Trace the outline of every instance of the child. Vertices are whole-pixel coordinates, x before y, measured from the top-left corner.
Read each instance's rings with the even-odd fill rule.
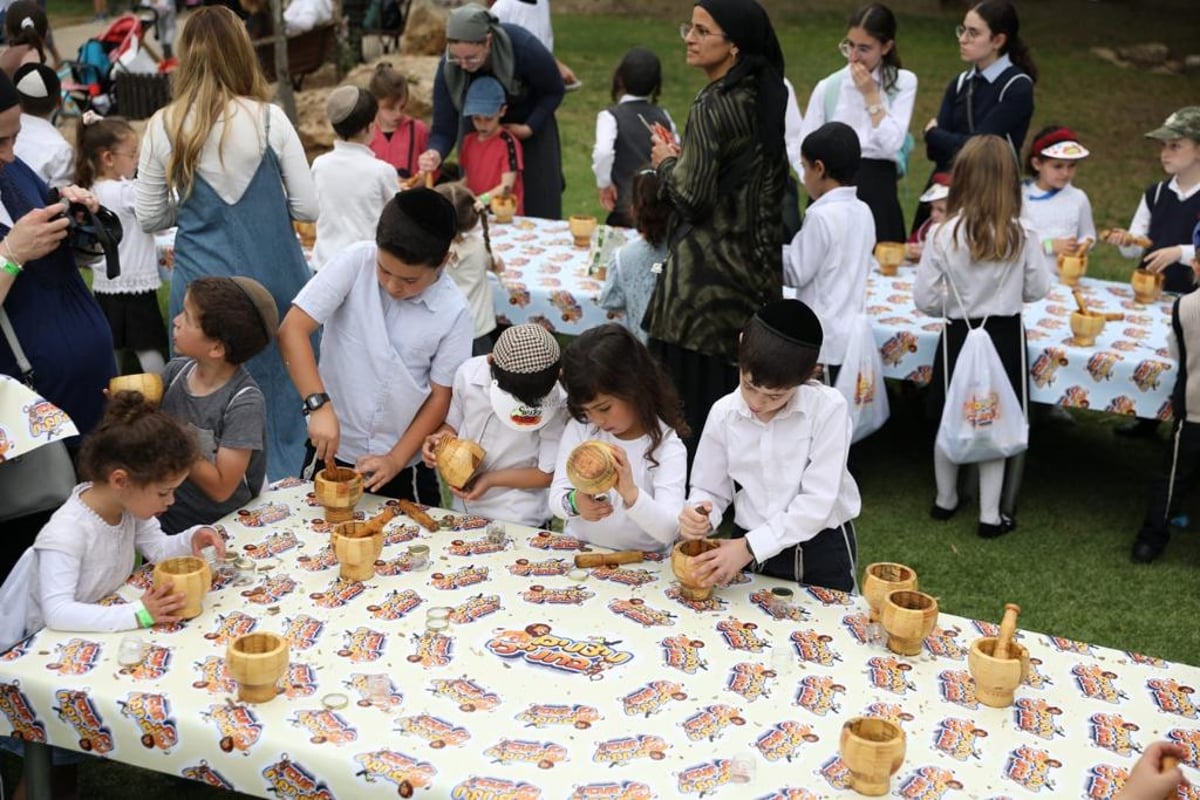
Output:
[[[809,134],[802,143],[803,183],[814,202],[808,207],[803,227],[790,244],[784,246],[784,286],[796,287],[796,296],[818,315],[824,335],[819,363],[828,366],[839,366],[844,359],[852,322],[865,306],[867,274],[875,243],[875,223],[870,208],[858,198],[853,182],[859,168],[861,149],[857,135],[852,128],[842,122],[829,122]],[[830,383],[836,377],[831,370]]]
[[[474,336],[472,355],[479,356],[491,352],[497,323],[493,302],[492,287],[487,274],[490,269],[500,274],[504,267],[492,254],[486,214],[472,193],[461,183],[440,184],[435,189],[455,206],[459,231],[451,246],[448,273],[467,300],[474,322]],[[474,232],[480,227],[482,236]]]
[[[824,335],[817,315],[800,300],[777,300],[758,310],[745,326],[739,340],[740,388],[717,401],[710,411],[697,448],[688,502],[679,517],[680,532],[685,539],[703,539],[714,532],[731,502],[735,511],[735,538],[719,541],[720,547],[698,557],[698,570],[708,572],[707,585],[729,582],[746,565],[759,574],[850,592],[855,586],[857,547],[852,521],[862,509],[858,487],[846,467],[851,440],[851,425],[846,401],[838,391],[815,380]]]
[[[1048,126],[1037,133],[1026,160],[1026,170],[1032,178],[1023,182],[1022,222],[1037,232],[1038,240],[1052,269],[1056,268],[1058,255],[1073,254],[1084,240],[1095,241],[1096,235],[1090,203],[1086,194],[1072,183],[1080,161],[1089,155],[1072,130],[1061,126]]]
[[[609,212],[606,224],[633,228],[632,205],[632,184],[635,173],[650,161],[651,140],[646,125],[660,125],[674,132],[675,126],[668,113],[657,104],[662,85],[662,72],[660,60],[654,52],[642,47],[634,47],[625,54],[612,76],[611,96],[613,104],[597,114],[595,141],[592,157],[592,167],[596,180],[601,205]]]
[[[631,186],[631,206],[632,222],[638,233],[638,238],[621,246],[608,266],[604,284],[598,300],[599,304],[607,310],[624,312],[623,324],[645,345],[649,334],[640,326],[656,284],[655,266],[663,263],[668,255],[666,238],[670,209],[658,196],[659,181],[655,169],[644,169],[634,176]]]
[[[912,233],[907,242],[906,253],[909,260],[915,262],[920,260],[924,245],[932,226],[943,221],[946,215],[946,200],[949,194],[950,178],[949,173],[940,173],[934,173],[929,187],[919,198],[919,202],[928,204],[930,209],[930,217]]]
[[[104,269],[93,270],[92,289],[108,320],[112,332],[117,364],[121,365],[121,351],[128,348],[134,352],[144,373],[162,373],[164,365],[163,353],[167,346],[166,327],[158,299],[158,290],[162,282],[158,268],[154,236],[143,231],[135,216],[135,174],[137,170],[140,138],[128,121],[119,117],[102,117],[88,110],[83,116],[76,128],[75,184],[94,191],[99,203],[119,216],[123,232],[118,248],[121,271],[115,279],[109,279]]]
[[[75,170],[75,151],[50,119],[61,103],[61,83],[55,71],[39,62],[21,65],[13,79],[21,102],[20,133],[14,144],[14,152],[52,188],[70,185],[73,181]]]
[[[619,324],[608,324],[587,330],[569,344],[564,355],[562,379],[572,420],[568,422],[560,444],[549,501],[550,512],[565,520],[565,533],[607,548],[664,552],[676,538],[676,519],[685,496],[686,451],[680,437],[690,435],[675,388],[644,345]],[[612,445],[619,477],[615,490],[599,498],[574,490],[566,475],[566,461],[574,448],[586,440],[598,440]]]
[[[314,253],[315,268],[320,268],[347,245],[372,239],[383,208],[399,188],[394,170],[379,160],[367,145],[376,130],[377,102],[371,94],[355,86],[340,86],[330,94],[326,106],[327,115],[337,136],[333,151],[314,158],[311,168],[319,206]]]
[[[1177,299],[1173,304],[1171,324],[1172,329],[1171,344],[1178,363],[1178,371],[1172,395],[1174,426],[1162,473],[1152,486],[1150,506],[1132,548],[1131,558],[1134,563],[1149,563],[1161,555],[1169,538],[1169,521],[1172,517],[1172,509],[1194,482],[1200,462],[1200,292],[1193,292]],[[1200,249],[1200,224],[1196,225],[1193,237],[1194,246]],[[1200,259],[1193,259],[1192,267],[1200,279]]]
[[[139,552],[149,561],[199,554],[203,547],[212,546],[221,558],[225,551],[223,539],[213,528],[199,527],[180,537],[167,537],[156,517],[172,505],[174,491],[186,477],[195,455],[195,445],[186,431],[172,418],[145,401],[139,392],[120,392],[113,397],[101,423],[85,440],[77,462],[82,475],[90,481],[79,484],[64,505],[55,512],[10,574],[0,594],[13,597],[12,586],[28,586],[17,608],[7,607],[4,614],[21,614],[26,635],[42,628],[75,632],[110,632],[130,630],[179,621],[185,595],[173,591],[170,583],[147,589],[135,604],[102,605],[100,601],[123,587]],[[77,754],[53,749],[54,786],[73,786]],[[12,750],[13,740],[0,738],[6,749]]]
[[[33,0],[17,0],[8,6],[3,19],[5,41],[8,46],[0,53],[0,67],[15,83],[15,75],[19,67],[28,63],[45,64],[48,50],[55,65],[61,61],[53,44],[45,11]]]
[[[302,399],[309,432],[303,475],[309,478],[317,465],[335,461],[367,474],[366,490],[435,506],[441,498],[435,473],[420,463],[422,443],[446,421],[455,371],[469,357],[474,328],[467,302],[443,268],[458,227],[454,207],[437,192],[421,187],[398,193],[383,210],[374,242],[360,242],[341,251],[298,293],[279,330],[280,347],[287,370]],[[322,326],[321,359],[319,369],[310,337]]]
[[[940,418],[948,384],[969,328],[984,326],[998,354],[1018,398],[1027,398],[1026,344],[1021,319],[1023,303],[1043,299],[1053,283],[1052,273],[1039,249],[1036,235],[1020,223],[1021,191],[1016,164],[1006,140],[994,135],[981,135],[970,138],[955,158],[947,209],[948,219],[932,228],[919,264],[914,290],[914,303],[919,310],[933,316],[946,316],[949,324],[943,329],[930,385],[930,405]],[[1016,520],[1000,514],[999,503],[1005,477],[1005,460],[980,461],[980,520],[976,533],[982,538],[994,538],[1016,529]],[[934,456],[937,496],[930,512],[933,519],[945,522],[958,510],[957,466],[935,445]]]
[[[417,157],[427,149],[429,130],[424,122],[409,116],[405,113],[409,97],[408,83],[404,75],[387,62],[381,62],[377,66],[369,84],[369,91],[378,102],[378,113],[376,117],[376,130],[369,144],[376,156],[394,167],[400,178],[409,178],[418,172]]]
[[[505,90],[498,80],[485,76],[471,80],[463,107],[463,116],[471,118],[475,130],[465,135],[460,151],[460,164],[468,188],[485,202],[492,195],[514,195],[517,205],[515,214],[524,215],[523,154],[521,142],[501,124],[501,119],[507,111]]]
[[[461,489],[450,487],[456,511],[538,527],[546,522],[547,496],[566,419],[566,398],[558,384],[561,360],[557,341],[544,327],[533,323],[509,327],[501,334],[491,355],[478,356],[465,362],[455,374],[450,410],[443,425],[424,441],[422,456],[427,467],[435,466],[434,447],[443,436],[456,436],[479,443],[487,455],[470,483]]]
[[[202,277],[189,284],[181,312],[173,321],[174,357],[164,371],[163,409],[186,424],[198,440],[200,450],[186,482],[179,489],[176,505],[162,517],[163,528],[172,534],[197,523],[212,523],[258,496],[266,477],[266,405],[262,391],[242,364],[265,348],[278,329],[278,310],[268,290],[253,278]]]

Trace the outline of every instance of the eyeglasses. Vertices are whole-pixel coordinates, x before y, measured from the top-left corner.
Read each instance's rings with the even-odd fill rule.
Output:
[[[955,29],[955,35],[956,39],[962,39],[965,35],[967,39],[974,40],[986,35],[986,32],[973,28],[968,28],[961,24],[958,24]]]
[[[718,32],[710,30],[704,26],[700,25],[694,25],[688,22],[684,22],[679,25],[679,33],[682,39],[686,40],[690,34],[694,33],[698,39],[704,39],[713,36],[718,36],[722,38],[727,38],[723,32]]]
[[[854,44],[845,39],[838,43],[838,50],[843,57],[849,58],[852,53],[864,58],[870,55],[874,49],[873,45]]]
[[[487,51],[477,54],[468,56],[458,57],[454,56],[447,47],[446,54],[446,60],[460,67],[473,67],[481,65],[487,58]]]

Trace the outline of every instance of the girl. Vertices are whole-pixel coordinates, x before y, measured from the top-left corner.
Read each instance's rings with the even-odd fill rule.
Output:
[[[458,233],[451,245],[447,272],[466,298],[474,320],[473,357],[491,353],[497,324],[492,295],[492,287],[487,274],[490,269],[498,274],[503,272],[503,263],[492,254],[486,213],[471,192],[461,183],[438,185],[435,189],[454,205],[457,215]],[[482,235],[475,233],[479,228]]]
[[[1033,177],[1022,183],[1023,202],[1022,221],[1037,233],[1038,241],[1051,265],[1057,264],[1057,256],[1074,252],[1085,239],[1096,240],[1096,234],[1090,203],[1086,194],[1072,184],[1079,162],[1089,155],[1072,130],[1061,126],[1047,126],[1036,134],[1025,162],[1026,172]]]
[[[898,162],[908,154],[901,149],[912,144],[908,133],[918,82],[913,72],[902,69],[895,38],[897,25],[894,14],[883,4],[871,4],[856,11],[849,20],[847,33],[838,48],[848,62],[846,67],[820,81],[814,89],[802,125],[800,140],[829,121],[840,121],[852,127],[858,135],[862,151],[860,167],[854,182],[859,198],[869,206],[874,217],[877,241],[903,241],[905,227],[897,193]]]
[[[34,0],[18,0],[8,7],[4,19],[4,34],[8,46],[0,55],[0,68],[12,79],[18,68],[26,63],[46,63],[46,50],[51,47],[48,41],[49,29],[47,16]],[[56,65],[59,60],[54,53]]]
[[[646,169],[634,176],[631,187],[632,221],[638,232],[638,238],[619,249],[608,267],[604,285],[598,300],[601,306],[612,311],[624,311],[624,326],[645,345],[648,337],[641,324],[655,286],[654,266],[665,261],[667,256],[666,234],[670,208],[658,198],[658,179],[656,170]]]
[[[646,125],[659,125],[674,132],[675,126],[666,110],[657,105],[662,83],[661,63],[656,54],[646,48],[634,47],[626,53],[613,74],[611,92],[613,104],[597,114],[595,143],[592,156],[592,167],[596,178],[600,203],[609,213],[606,224],[633,228],[634,222],[631,213],[632,183],[635,172],[650,160],[651,140]]]
[[[409,93],[407,78],[387,62],[380,62],[371,78],[368,89],[378,102],[378,112],[376,118],[376,130],[370,146],[378,158],[394,166],[400,178],[408,178],[418,173],[417,158],[427,147],[429,131],[425,123],[406,114]]]
[[[678,516],[685,498],[686,452],[680,437],[690,435],[676,391],[644,345],[619,324],[608,324],[584,331],[564,352],[562,381],[567,393],[568,410],[572,416],[562,436],[549,501],[551,513],[566,520],[565,533],[610,548],[662,552],[675,540]],[[613,493],[597,498],[572,489],[566,474],[566,462],[572,450],[583,441],[597,439],[613,446],[619,479]]]
[[[1007,142],[996,135],[973,137],[956,157],[949,194],[946,221],[932,227],[918,269],[914,294],[915,305],[926,314],[948,317],[950,323],[943,331],[930,386],[931,409],[940,417],[948,384],[968,329],[983,325],[996,348],[1017,397],[1027,398],[1024,332],[1021,321],[1022,303],[1043,299],[1052,284],[1052,274],[1038,248],[1036,236],[1020,223],[1021,194],[1016,165]],[[980,462],[980,521],[976,533],[985,539],[999,536],[1016,528],[1015,519],[1001,515],[999,506],[1005,475],[1004,459]],[[937,521],[949,520],[958,509],[957,480],[958,467],[935,446],[934,455],[937,495],[930,514]],[[943,366],[945,357],[949,360],[949,371]]]
[[[113,332],[113,343],[117,364],[121,364],[121,351],[126,348],[134,351],[144,373],[161,373],[165,365],[162,353],[167,345],[165,322],[162,317],[157,294],[160,284],[154,237],[140,228],[135,215],[135,177],[138,161],[139,142],[136,132],[124,118],[102,117],[88,110],[77,127],[75,181],[79,186],[92,189],[102,205],[116,213],[121,220],[123,235],[118,247],[121,271],[117,278],[109,279],[103,270],[94,270],[92,288]]]

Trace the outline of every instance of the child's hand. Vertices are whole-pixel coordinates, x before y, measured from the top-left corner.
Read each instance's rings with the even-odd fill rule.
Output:
[[[712,509],[711,503],[706,501],[692,506],[685,505],[679,516],[680,533],[684,539],[694,540],[707,538],[712,531],[712,527],[709,515]]]
[[[318,464],[333,460],[336,455],[340,441],[340,425],[331,403],[326,403],[308,415],[307,426],[309,438],[315,448]]]
[[[1162,771],[1162,759],[1165,754],[1183,760],[1188,755],[1182,746],[1161,741],[1156,741],[1149,746],[1133,767],[1120,792],[1115,796],[1115,800],[1155,800],[1174,795],[1179,785],[1191,786],[1177,767]]]
[[[467,501],[473,501],[478,500],[488,491],[494,487],[492,480],[492,473],[481,473],[473,478],[468,484],[461,489],[453,487],[449,487],[450,493]]]
[[[1182,257],[1182,250],[1180,246],[1164,247],[1156,251],[1146,258],[1143,263],[1143,267],[1152,272],[1161,272],[1167,267],[1180,261]]]
[[[613,513],[613,504],[606,499],[598,499],[594,496],[583,492],[576,492],[575,498],[576,506],[580,516],[587,521],[600,521]]]
[[[492,267],[492,271],[497,275],[502,275],[505,270],[505,265],[503,259],[498,256],[493,256]]]
[[[1119,228],[1115,228],[1108,231],[1104,239],[1108,243],[1120,247],[1130,246],[1133,242],[1133,237],[1128,231]]]
[[[1078,247],[1078,240],[1074,235],[1069,237],[1063,237],[1052,239],[1052,252],[1056,255],[1072,255]]]
[[[604,209],[610,212],[614,210],[617,199],[617,188],[613,183],[606,187],[598,189],[598,193],[599,201]]]
[[[733,579],[740,570],[751,562],[753,558],[745,538],[720,540],[718,549],[710,550],[696,557],[694,563],[698,575],[702,576],[702,585],[709,586],[727,583]]]
[[[141,601],[156,623],[167,623],[180,621],[182,618],[177,614],[185,604],[185,594],[173,592],[173,584],[169,579],[156,586],[152,586],[141,596]]]
[[[226,554],[226,550],[224,541],[221,535],[212,527],[205,526],[195,530],[192,536],[191,545],[193,555],[200,556],[202,549],[206,546],[212,546],[216,550],[218,558],[224,558]]]
[[[610,447],[612,451],[614,464],[617,470],[617,479],[616,490],[621,497],[626,508],[632,507],[638,498],[639,490],[634,478],[627,453],[624,448],[619,445],[612,444]]]
[[[930,119],[926,124],[924,128],[924,133],[927,133],[931,130],[938,127],[938,123],[936,117]]]
[[[361,457],[356,461],[355,469],[364,475],[364,490],[373,492],[387,484],[403,469],[404,465],[395,463],[389,453],[382,455],[369,455]]]
[[[918,241],[919,242],[911,242],[906,244],[906,253],[908,260],[915,262],[920,261],[923,250],[923,243]]]
[[[434,432],[426,437],[422,445],[421,453],[423,462],[426,467],[433,468],[436,466],[435,446],[444,438],[451,435],[449,431],[442,430]]]

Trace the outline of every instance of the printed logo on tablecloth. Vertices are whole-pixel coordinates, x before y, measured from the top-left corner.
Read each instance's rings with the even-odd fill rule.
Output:
[[[1053,384],[1056,378],[1057,370],[1070,364],[1065,349],[1057,347],[1048,347],[1035,359],[1030,369],[1032,381],[1039,388],[1045,388]]]
[[[202,719],[215,725],[219,736],[218,745],[222,751],[228,753],[237,750],[248,757],[250,749],[258,742],[262,732],[262,726],[253,710],[248,705],[228,703],[208,706],[207,710],[201,712]]]
[[[1026,745],[1022,745],[1010,752],[1004,768],[1004,777],[1016,783],[1023,788],[1032,792],[1039,792],[1044,788],[1052,791],[1056,788],[1049,770],[1061,768],[1062,762],[1052,757],[1049,752]]]
[[[466,602],[453,607],[448,619],[454,624],[464,624],[473,622],[495,613],[503,608],[500,596],[496,594],[488,595],[479,594],[468,598]]]
[[[528,540],[528,544],[535,549],[561,551],[589,551],[590,549],[586,543],[574,537],[543,530],[539,530]]]
[[[728,605],[728,601],[715,593],[703,600],[697,600],[684,596],[681,587],[677,585],[673,585],[664,590],[664,596],[697,613],[723,611]]]
[[[488,580],[489,568],[470,565],[459,569],[449,574],[436,572],[431,575],[429,583],[435,588],[441,590],[455,590],[468,587]]]
[[[1043,663],[1041,659],[1034,657],[1029,657],[1029,669],[1024,676],[1021,685],[1040,690],[1054,684],[1049,676],[1043,673],[1039,669]]]
[[[730,649],[758,653],[763,652],[767,643],[757,632],[758,627],[755,623],[742,621],[732,617],[728,619],[719,621],[715,626],[716,630]]]
[[[416,716],[404,717],[398,719],[394,730],[402,734],[413,735],[425,740],[432,749],[441,749],[447,746],[461,746],[471,739],[471,733],[465,728],[458,726],[446,720],[426,714]]]
[[[565,559],[550,559],[533,562],[525,558],[520,558],[506,568],[511,575],[521,577],[549,577],[566,575],[574,566]]]
[[[6,652],[0,655],[0,662],[10,662],[15,661],[23,657],[29,653],[31,644],[37,636],[36,632],[14,645]]]
[[[953,660],[965,660],[969,650],[957,638],[962,631],[956,627],[947,629],[936,626],[929,636],[924,641],[923,646],[930,655]]]
[[[137,693],[129,693],[124,701],[118,700],[122,715],[133,720],[141,732],[141,743],[147,748],[156,748],[168,753],[177,744],[179,739],[176,720],[171,716],[169,700],[163,694]]]
[[[425,601],[413,589],[394,589],[386,595],[382,603],[369,605],[365,608],[375,618],[387,621],[394,621],[403,618]]]
[[[299,710],[288,721],[295,726],[303,728],[307,731],[313,744],[326,744],[341,745],[356,741],[358,737],[357,731],[344,717],[332,710],[322,709],[318,710]]]
[[[466,531],[485,529],[490,522],[487,518],[476,515],[469,515],[447,514],[439,519],[439,526],[442,530],[457,531]]]
[[[383,537],[384,545],[389,546],[411,541],[419,537],[420,533],[419,527],[415,525],[395,525],[385,530]]]
[[[731,725],[739,727],[745,725],[746,721],[741,715],[740,709],[726,704],[715,704],[706,706],[693,714],[680,723],[689,739],[693,741],[714,741]]]
[[[71,726],[79,738],[79,747],[86,752],[105,754],[114,750],[114,741],[111,731],[104,723],[95,704],[85,690],[60,689],[55,692],[55,700],[58,705],[53,709],[61,720]]]
[[[740,696],[748,702],[752,702],[762,697],[770,696],[768,682],[777,676],[776,672],[759,663],[749,662],[742,662],[737,664],[730,670],[726,683],[726,689]]]
[[[272,605],[295,590],[297,583],[289,575],[276,575],[261,582],[257,585],[241,592],[241,596],[246,598],[249,602],[260,605]]]
[[[243,546],[247,556],[256,560],[262,560],[283,554],[299,546],[299,541],[294,532],[287,530],[274,532],[261,542],[247,544]]]
[[[1089,800],[1112,800],[1119,792],[1127,780],[1129,773],[1128,769],[1108,764],[1096,764],[1089,768],[1086,780],[1085,789],[1085,797]]]
[[[1046,636],[1045,641],[1056,649],[1060,653],[1072,654],[1089,657],[1093,656],[1092,646],[1090,644],[1056,636]]]
[[[199,764],[183,768],[179,774],[185,778],[196,781],[208,786],[232,792],[235,788],[234,784],[210,766],[206,760],[202,759]]]
[[[1087,388],[1076,385],[1065,388],[1063,393],[1056,402],[1057,405],[1067,408],[1077,408],[1086,409],[1090,407],[1089,392]]]
[[[543,624],[532,624],[521,630],[505,630],[487,641],[484,646],[490,652],[504,659],[517,659],[529,665],[549,668],[553,670],[599,678],[608,670],[629,663],[635,655],[631,652],[617,649],[601,637],[590,637],[586,639],[576,639],[566,635],[552,635],[550,626]]]
[[[44,723],[39,720],[27,697],[20,689],[19,681],[0,684],[0,709],[8,719],[12,737],[28,741],[46,742],[46,732]]]
[[[312,593],[308,596],[317,607],[330,609],[343,607],[366,591],[367,587],[363,582],[346,580],[337,576],[324,591]],[[379,570],[377,561],[376,568],[376,574],[384,574]]]
[[[581,605],[588,599],[595,596],[594,592],[578,586],[559,587],[553,588],[535,584],[520,593],[522,598],[525,602],[537,605]]]
[[[722,786],[734,782],[734,763],[732,759],[719,758],[689,767],[678,773],[677,787],[680,792],[686,794],[697,794],[703,796],[711,793]]]
[[[285,696],[289,699],[294,699],[313,696],[316,692],[318,687],[316,671],[311,665],[296,661],[291,661],[279,683]]]
[[[357,692],[359,697],[355,704],[362,708],[379,707],[388,711],[394,710],[403,703],[404,696],[386,673],[354,673],[346,680],[342,682],[344,686]],[[372,680],[387,680],[385,691],[381,693],[384,700],[381,704],[373,699],[371,684]]]
[[[900,781],[898,795],[906,800],[941,800],[948,790],[958,791],[963,789],[963,784],[957,780],[953,772],[936,766],[922,766]]]
[[[102,653],[102,647],[101,643],[78,638],[73,638],[62,644],[55,645],[56,661],[46,664],[46,669],[58,672],[61,675],[82,675],[91,671],[99,660]]]
[[[1168,665],[1164,659],[1158,657],[1150,656],[1132,651],[1124,651],[1132,663],[1144,666],[1147,666],[1159,669],[1166,669]]]
[[[916,353],[918,349],[916,335],[906,331],[901,331],[886,340],[880,350],[881,357],[885,366],[898,367],[908,355]]]
[[[518,281],[504,283],[509,296],[509,304],[521,308],[527,307],[531,301],[531,295],[525,284]]]
[[[127,585],[136,589],[147,590],[151,588],[153,584],[153,578],[152,574],[154,566],[152,563],[146,563],[134,570],[126,580]]]
[[[524,723],[526,727],[544,728],[556,725],[570,725],[580,730],[590,728],[592,724],[603,718],[598,709],[592,706],[573,704],[532,704],[530,707],[516,715],[515,719]]]
[[[274,482],[269,485],[268,491],[277,491],[289,489],[308,484],[310,482],[295,476],[290,476]]]
[[[701,655],[701,650],[706,646],[703,641],[691,638],[686,635],[682,634],[665,638],[660,643],[663,649],[664,664],[687,674],[695,674],[698,670],[707,669],[707,662]]]
[[[337,557],[331,545],[325,545],[314,554],[308,554],[300,555],[297,559],[297,567],[309,572],[316,572],[328,570],[338,565]]]
[[[569,291],[559,290],[550,293],[549,298],[552,305],[561,313],[562,321],[569,324],[576,322],[583,317],[582,308]],[[546,288],[555,288],[562,283],[556,279],[543,279],[554,283]]]
[[[285,629],[282,635],[292,650],[306,650],[312,647],[320,637],[326,623],[316,618],[305,614],[301,614],[294,617],[285,619]]]
[[[607,581],[630,587],[639,587],[658,580],[658,575],[648,570],[639,568],[627,568],[619,566],[602,566],[593,569],[591,573],[592,577],[599,580]]]
[[[599,742],[591,759],[597,763],[606,763],[612,766],[626,766],[635,759],[646,758],[657,761],[663,759],[669,746],[664,738],[654,735],[636,735]]]
[[[1142,750],[1133,734],[1139,730],[1139,726],[1132,722],[1125,720],[1120,714],[1096,713],[1089,718],[1090,728],[1090,734],[1093,744],[1122,756],[1129,756]]]
[[[831,712],[835,714],[840,712],[840,706],[837,700],[838,694],[844,694],[846,690],[844,686],[835,682],[833,678],[827,676],[807,675],[799,681],[795,698],[794,704],[818,716],[824,716]]]
[[[1114,682],[1119,676],[1115,673],[1104,669],[1097,664],[1074,664],[1071,671],[1077,688],[1085,698],[1100,700],[1112,704],[1116,704],[1128,699],[1128,695],[1116,686]]]
[[[473,680],[465,677],[455,679],[437,679],[431,682],[430,693],[457,702],[460,710],[466,712],[472,712],[477,710],[492,711],[502,703],[500,696],[486,689]]]
[[[841,620],[842,624],[854,639],[860,644],[867,644],[870,637],[869,631],[870,621],[867,614],[859,612],[843,616]]]
[[[893,723],[901,728],[904,723],[913,721],[915,717],[896,704],[883,702],[873,702],[865,708],[863,715],[877,717]]]
[[[466,540],[460,539],[452,540],[446,549],[447,553],[451,555],[472,557],[500,552],[506,548],[506,542],[494,542],[486,538]]]
[[[1061,716],[1062,711],[1059,707],[1049,705],[1046,701],[1039,698],[1031,698],[1023,697],[1015,699],[1014,706],[1014,721],[1018,730],[1032,734],[1046,740],[1051,740],[1056,736],[1065,737],[1065,731],[1057,725],[1056,717]]]
[[[495,762],[503,764],[520,763],[531,763],[542,769],[549,769],[561,762],[568,760],[568,750],[558,743],[503,738],[482,753],[492,758]]]
[[[369,628],[365,626],[360,626],[352,631],[344,631],[344,647],[336,652],[338,656],[357,663],[375,661],[381,657],[387,645],[387,634]]]
[[[538,800],[543,796],[541,790],[536,786],[523,781],[516,781],[500,778],[473,776],[457,784],[451,791],[451,800]]]
[[[118,672],[119,675],[129,677],[135,680],[157,680],[161,678],[169,671],[172,660],[172,653],[170,649],[156,645],[150,644],[146,648],[142,662],[136,665],[128,666],[122,666]]]
[[[1087,362],[1086,369],[1089,375],[1097,382],[1112,380],[1114,370],[1118,363],[1124,360],[1124,356],[1119,353],[1111,351],[1100,351],[1091,355]]]
[[[539,314],[535,315],[531,315],[528,322],[533,324],[537,324],[541,326],[551,333],[555,333],[557,330],[556,328],[549,318],[544,315]]]
[[[424,669],[446,666],[453,660],[454,647],[452,638],[444,634],[434,631],[426,631],[420,634],[413,633],[412,638],[415,644],[413,653],[405,657],[407,662],[421,665]]]
[[[278,524],[292,515],[290,509],[286,503],[269,502],[260,506],[239,510],[236,518],[238,523],[248,528],[259,528]]]
[[[1198,715],[1196,705],[1192,698],[1195,691],[1193,687],[1181,685],[1174,680],[1169,679],[1147,679],[1146,686],[1151,694],[1151,698],[1161,711],[1185,717],[1191,719],[1196,719]]]
[[[829,644],[833,639],[828,635],[813,629],[795,631],[790,634],[789,641],[795,652],[803,661],[828,666],[833,666],[835,662],[842,662],[842,657]]]
[[[659,626],[673,626],[675,622],[675,616],[669,612],[648,606],[642,598],[630,598],[628,599],[614,599],[610,601],[607,607],[609,611],[648,628]]]
[[[981,759],[983,755],[977,746],[977,740],[988,736],[988,732],[978,727],[973,720],[949,717],[937,722],[934,733],[934,745],[937,750],[959,761],[965,762],[972,758]]]
[[[655,795],[647,784],[629,780],[618,782],[600,782],[577,786],[567,800],[650,800]]]
[[[827,607],[836,606],[849,606],[854,604],[854,599],[849,593],[818,586],[805,586],[805,590],[811,597]]]
[[[977,709],[979,705],[976,695],[975,681],[967,670],[944,670],[938,674],[939,692],[943,700],[970,709]]]
[[[820,800],[820,796],[806,789],[792,788],[781,788],[770,794],[760,796],[754,800]]]
[[[1194,768],[1200,768],[1200,730],[1171,729],[1165,736],[1168,740],[1183,747],[1187,753],[1183,761]]]
[[[262,770],[261,774],[268,782],[268,790],[281,800],[334,800],[334,796],[325,784],[319,781],[312,772],[300,764],[289,759],[285,752],[279,761],[269,765]]]
[[[229,672],[224,658],[217,656],[208,656],[204,660],[193,665],[199,674],[198,680],[194,681],[192,687],[198,689],[204,689],[211,694],[230,694],[236,691],[237,685]]]
[[[850,790],[850,770],[843,760],[838,755],[834,755],[822,763],[817,773],[827,781],[832,788],[840,790]]]
[[[804,744],[819,742],[819,737],[810,726],[793,720],[784,720],[776,723],[760,734],[754,742],[754,746],[767,761],[774,762],[784,760],[790,763]]]
[[[671,701],[681,702],[687,699],[687,695],[681,684],[663,680],[656,680],[648,683],[623,696],[621,700],[625,713],[630,716],[643,716],[647,718],[663,709]]]
[[[915,690],[917,686],[908,680],[908,673],[912,670],[912,665],[891,656],[877,656],[870,658],[867,662],[867,675],[872,686],[895,694],[902,695]]]
[[[1136,400],[1131,397],[1123,395],[1118,395],[1110,400],[1104,409],[1107,413],[1118,414],[1128,416],[1136,416]]]
[[[1135,386],[1143,392],[1159,389],[1162,373],[1172,370],[1173,364],[1167,362],[1154,360],[1144,360],[1135,368],[1132,380]]]

